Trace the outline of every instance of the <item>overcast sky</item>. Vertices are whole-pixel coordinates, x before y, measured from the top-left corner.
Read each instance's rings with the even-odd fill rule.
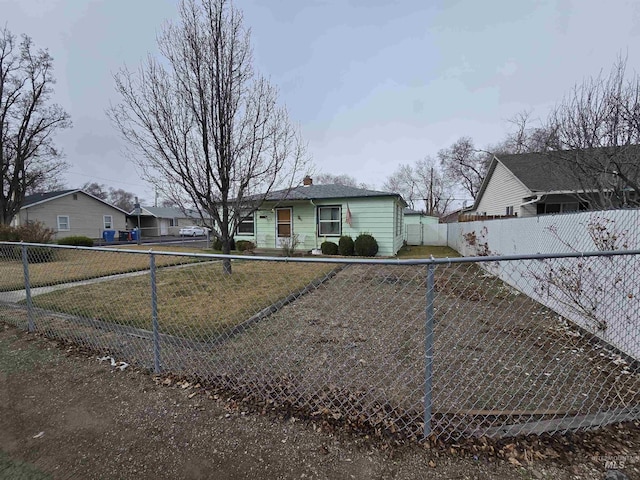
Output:
[[[509,127],[507,120],[526,108],[541,118],[576,82],[610,68],[619,52],[628,56],[628,66],[632,72],[640,67],[640,3],[636,0],[523,0],[517,1],[433,0],[235,0],[251,30],[256,67],[276,84],[293,120],[299,124],[318,171],[337,174],[345,173],[378,189],[400,163],[411,163],[450,145],[461,136],[471,136],[480,148],[503,139]],[[153,203],[153,189],[140,179],[134,165],[124,157],[120,140],[104,113],[110,102],[116,102],[112,75],[124,64],[135,68],[148,52],[157,53],[155,37],[165,21],[177,19],[176,0],[0,0],[0,18],[14,34],[28,33],[39,47],[47,47],[54,58],[57,101],[71,114],[74,127],[56,137],[71,166],[65,178],[69,187],[78,187],[90,180],[134,192]]]

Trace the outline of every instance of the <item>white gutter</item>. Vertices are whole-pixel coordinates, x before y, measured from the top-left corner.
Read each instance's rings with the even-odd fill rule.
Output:
[[[539,196],[535,196],[533,199],[528,201],[521,204],[520,203],[520,207],[535,203],[539,201],[540,199],[540,197]]]

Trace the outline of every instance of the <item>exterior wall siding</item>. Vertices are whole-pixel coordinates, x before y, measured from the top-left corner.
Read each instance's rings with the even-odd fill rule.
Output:
[[[126,214],[97,200],[81,192],[78,192],[76,201],[73,194],[66,195],[60,198],[22,209],[20,213],[20,223],[25,224],[31,221],[38,221],[57,232],[54,238],[58,239],[70,236],[82,235],[92,238],[101,238],[104,230],[103,215],[112,215],[112,230],[126,230]],[[58,231],[58,217],[61,215],[69,217],[69,231]]]
[[[326,240],[337,243],[340,236],[317,236],[316,219],[316,208],[324,206],[341,206],[341,235],[348,235],[355,239],[361,233],[369,233],[377,240],[379,247],[378,255],[390,256],[395,254],[402,245],[403,239],[403,228],[401,219],[401,228],[396,232],[395,225],[397,211],[401,216],[404,206],[394,197],[374,197],[369,198],[330,199],[324,200],[284,202],[277,204],[270,202],[266,203],[255,214],[255,228],[254,235],[236,235],[235,240],[249,240],[255,242],[259,248],[276,248],[275,215],[275,209],[291,207],[293,214],[293,234],[304,235],[304,242],[298,245],[298,250],[309,250],[320,247],[321,243]],[[351,213],[352,223],[350,227],[347,223],[347,204]]]
[[[487,215],[506,215],[506,207],[513,206],[513,210],[519,217],[530,215],[530,210],[520,206],[523,202],[523,198],[531,195],[531,193],[501,162],[497,162],[495,169],[492,175],[476,210],[468,213],[473,214],[486,212]]]

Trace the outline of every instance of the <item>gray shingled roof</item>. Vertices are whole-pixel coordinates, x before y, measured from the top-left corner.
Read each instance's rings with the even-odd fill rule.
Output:
[[[180,209],[167,207],[158,207],[142,206],[141,208],[146,210],[150,213],[157,218],[185,218],[185,214]],[[191,216],[195,218],[197,214],[193,212]],[[191,213],[190,211],[186,213]],[[186,216],[189,217],[189,215]]]
[[[401,197],[396,193],[371,190],[335,184],[321,184],[319,185],[299,186],[290,190],[285,189],[271,192],[266,196],[265,200],[269,201],[292,200],[305,200],[351,198],[379,197],[388,196]]]
[[[425,214],[421,211],[416,210],[408,208],[404,208],[404,215],[423,215]]]
[[[537,153],[502,155],[497,157],[523,184],[533,192],[566,191],[570,191],[581,190],[582,188],[576,177],[571,177],[557,165],[560,159],[555,160],[544,154]]]
[[[582,191],[586,185],[581,184],[577,175],[572,175],[570,170],[562,167],[562,163],[570,159],[576,162],[578,156],[586,158],[579,161],[586,161],[590,158],[597,163],[609,156],[616,156],[618,166],[622,171],[627,170],[625,174],[630,177],[637,178],[640,159],[640,145],[628,145],[622,148],[613,149],[606,147],[589,150],[569,150],[545,153],[533,153],[506,155],[502,155],[497,158],[528,188],[535,193],[557,191]],[[602,155],[603,159],[595,160]],[[588,177],[582,180],[588,182]]]
[[[43,193],[39,193],[25,196],[24,201],[22,205],[23,208],[44,201],[51,199],[78,191],[77,189],[70,189],[66,190],[62,190]]]

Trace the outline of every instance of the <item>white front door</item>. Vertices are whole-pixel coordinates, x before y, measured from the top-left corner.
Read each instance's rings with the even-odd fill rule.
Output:
[[[163,236],[168,235],[169,231],[169,220],[167,219],[160,219],[160,235]]]
[[[292,223],[292,208],[276,208],[276,247],[282,247],[282,241],[290,242],[291,237],[293,232]]]

